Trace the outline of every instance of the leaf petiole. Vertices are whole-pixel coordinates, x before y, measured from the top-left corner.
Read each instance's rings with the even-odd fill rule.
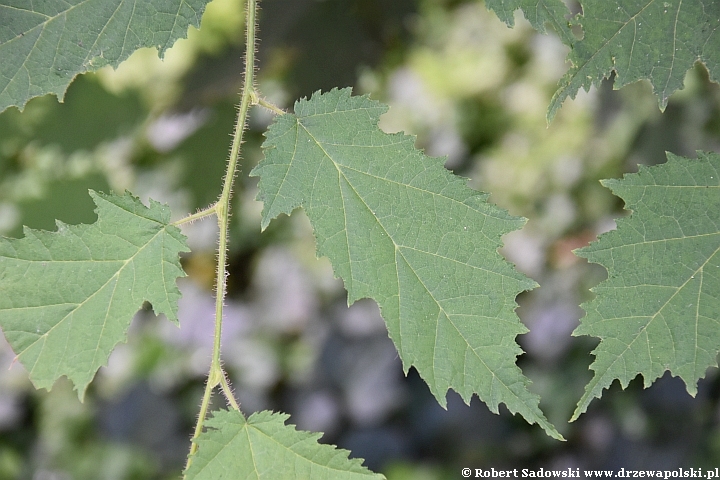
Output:
[[[279,107],[261,97],[258,97],[256,93],[254,96],[254,105],[258,105],[267,109],[279,115],[287,113]]]
[[[177,226],[196,221],[212,215],[217,215],[217,203],[215,203],[210,206],[193,214],[191,214],[176,221],[171,223],[171,225]]]

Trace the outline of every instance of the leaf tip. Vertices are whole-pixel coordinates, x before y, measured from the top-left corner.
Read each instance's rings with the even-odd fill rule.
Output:
[[[567,94],[562,94],[562,89],[558,89],[551,99],[546,115],[546,123],[548,127],[549,127],[565,99],[567,98]]]
[[[600,398],[602,390],[601,388],[600,392],[592,393],[590,389],[587,389],[585,393],[578,402],[574,411],[569,421],[571,423],[576,421],[583,414],[587,411],[587,409],[594,398]]]
[[[685,379],[683,378],[684,384],[685,382],[686,389],[688,393],[691,397],[695,398],[698,392],[697,380],[693,380]]]
[[[74,386],[74,390],[75,390],[78,396],[80,403],[84,403],[85,398],[87,391],[88,383],[81,385],[74,382],[73,381]]]

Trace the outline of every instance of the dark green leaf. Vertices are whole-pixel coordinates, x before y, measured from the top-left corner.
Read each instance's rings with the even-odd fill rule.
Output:
[[[207,0],[148,0],[131,2],[120,0],[49,0],[38,2],[23,0],[2,0],[0,6],[0,111],[14,105],[22,108],[30,98],[50,93],[56,94],[61,101],[68,85],[77,74],[96,70],[107,65],[117,66],[136,50],[142,47],[156,47],[162,55],[177,39],[186,36],[189,25],[198,26]]]
[[[626,201],[626,208],[633,213],[628,217],[617,220],[617,229],[603,235],[589,246],[577,251],[577,255],[607,267],[609,278],[593,289],[598,297],[582,306],[588,312],[573,335],[592,335],[602,339],[594,352],[596,359],[591,368],[595,373],[576,409],[574,419],[584,412],[592,399],[599,396],[615,379],[619,379],[624,389],[637,374],[642,374],[646,388],[666,371],[682,378],[691,394],[697,392],[697,380],[704,376],[708,367],[717,365],[716,358],[720,348],[720,201],[720,155],[700,153],[696,161],[668,154],[668,163],[648,168],[642,166],[639,173],[626,175],[622,180],[607,180],[602,183]]]
[[[495,11],[499,18],[505,22],[510,27],[514,26],[514,12],[518,9],[522,9],[525,17],[531,24],[534,28],[542,33],[546,33],[546,24],[551,25],[553,29],[559,36],[562,41],[567,45],[572,45],[575,40],[566,17],[570,15],[570,12],[565,4],[560,0],[486,0],[486,6],[491,10]]]
[[[583,0],[583,14],[580,20],[584,34],[583,39],[574,43],[569,57],[572,67],[562,80],[559,90],[555,93],[548,111],[548,119],[552,119],[562,103],[568,96],[574,98],[581,87],[587,90],[615,72],[615,89],[642,79],[650,80],[659,102],[660,108],[664,109],[671,94],[682,87],[686,72],[699,60],[705,64],[713,81],[720,82],[720,3],[714,0]]]
[[[175,322],[179,295],[175,280],[184,274],[179,262],[179,252],[188,251],[184,237],[177,228],[169,224],[170,213],[167,207],[152,201],[149,209],[129,194],[122,196],[100,194],[90,191],[97,208],[98,220],[95,224],[72,226],[58,222],[58,232],[39,231],[26,228],[22,239],[0,239],[0,324],[9,343],[28,372],[36,388],[50,388],[58,377],[64,375],[73,381],[81,399],[98,368],[106,363],[110,353],[117,343],[124,341],[131,319],[145,301],[151,302],[156,313],[162,313]]]
[[[520,414],[531,423],[539,423],[552,437],[561,437],[538,408],[538,397],[527,390],[528,381],[514,362],[521,351],[514,338],[527,330],[514,313],[516,295],[536,284],[515,270],[498,252],[501,236],[522,226],[524,221],[485,201],[487,196],[467,188],[466,181],[443,169],[443,159],[427,157],[413,147],[413,138],[400,134],[387,135],[377,127],[378,118],[388,107],[364,97],[352,97],[349,89],[334,91],[296,102],[295,113],[279,116],[270,128],[264,145],[266,157],[250,174],[261,176],[259,197],[264,203],[262,226],[281,213],[289,214],[300,205],[306,210],[315,231],[319,254],[329,257],[336,274],[344,280],[350,303],[365,296],[377,300],[406,370],[414,365],[442,406],[448,389],[455,389],[467,403],[475,392],[496,413],[500,403],[505,403],[511,412]]]
[[[192,463],[186,474],[186,480],[254,479],[259,480],[297,479],[324,480],[382,479],[383,475],[375,474],[362,466],[360,459],[348,459],[348,451],[317,443],[321,434],[298,431],[291,425],[285,425],[288,415],[264,411],[253,414],[247,419],[238,411],[219,410],[205,424],[210,428],[198,438],[198,451],[192,459]]]

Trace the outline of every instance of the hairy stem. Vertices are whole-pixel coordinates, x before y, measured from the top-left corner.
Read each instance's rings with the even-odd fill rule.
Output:
[[[191,465],[193,456],[197,450],[197,445],[196,440],[202,432],[202,427],[206,416],[210,401],[213,388],[207,386],[211,384],[208,379],[198,415],[198,419],[195,428],[191,441],[191,445],[184,471],[186,472]]]
[[[214,206],[183,219],[183,223],[208,215],[212,211],[216,212],[219,229],[219,239],[216,284],[216,305],[214,338],[211,364],[203,398],[186,465],[185,472],[191,466],[193,456],[197,449],[197,439],[202,431],[212,392],[218,384],[232,407],[239,410],[239,406],[236,401],[221,365],[220,356],[224,300],[226,295],[227,259],[227,247],[232,191],[237,169],[249,107],[257,101],[254,85],[255,52],[256,46],[256,22],[257,0],[247,0],[246,25],[246,52],[244,65],[245,75],[229,159],[220,197]]]

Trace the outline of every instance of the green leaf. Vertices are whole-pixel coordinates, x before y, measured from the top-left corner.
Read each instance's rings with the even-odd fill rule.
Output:
[[[192,459],[192,463],[185,476],[186,480],[255,479],[261,480],[294,479],[322,480],[327,479],[337,480],[368,479],[382,479],[386,477],[374,473],[362,466],[360,459],[348,459],[348,451],[317,443],[322,434],[298,431],[291,425],[284,425],[289,415],[264,411],[253,414],[246,420],[242,413],[235,411],[219,410],[205,422],[209,429],[201,434],[197,440],[198,450]]]
[[[175,279],[185,275],[179,263],[179,252],[188,251],[184,237],[177,227],[169,225],[170,212],[167,207],[153,201],[148,209],[132,195],[103,195],[91,191],[99,219],[95,224],[72,226],[58,222],[58,232],[41,231],[25,228],[23,239],[0,239],[0,326],[36,388],[50,388],[58,377],[65,375],[74,383],[80,399],[98,368],[105,364],[114,346],[125,339],[131,319],[145,301],[151,302],[156,313],[162,313],[177,323],[177,302],[180,296]]]
[[[581,21],[584,33],[583,39],[574,43],[569,56],[572,66],[563,79],[551,102],[548,112],[548,120],[552,119],[562,103],[569,96],[574,99],[580,88],[589,89],[591,85],[598,85],[603,78],[608,78],[613,70],[616,74],[614,85],[616,89],[642,79],[649,79],[658,98],[660,108],[664,110],[670,95],[682,87],[686,72],[699,60],[705,64],[713,81],[720,82],[720,3],[714,0],[584,0]]]
[[[486,0],[486,4],[487,8],[493,10],[501,20],[505,22],[509,27],[514,27],[514,12],[518,9],[522,10],[525,17],[535,29],[544,34],[546,33],[545,24],[550,25],[564,43],[570,46],[576,41],[573,35],[566,17],[570,15],[570,11],[562,0]]]
[[[499,403],[505,403],[511,412],[521,414],[528,422],[540,424],[552,437],[561,437],[538,409],[538,397],[527,390],[528,380],[514,363],[521,351],[514,337],[527,331],[514,313],[516,294],[536,286],[498,254],[502,235],[523,226],[524,221],[486,202],[487,195],[469,189],[464,180],[443,169],[442,159],[427,157],[413,147],[413,138],[400,134],[386,134],[377,127],[378,118],[388,107],[365,97],[351,97],[350,88],[319,94],[295,104],[295,114],[280,115],[268,131],[264,146],[266,156],[250,175],[261,176],[259,197],[264,203],[262,225],[264,229],[272,218],[302,206],[310,218],[317,240],[318,254],[329,257],[336,275],[344,280],[349,303],[368,296],[378,302],[406,371],[414,365],[442,406],[449,388],[456,390],[467,403],[475,392],[496,413]]]
[[[698,381],[709,366],[717,366],[716,359],[720,346],[720,218],[720,154],[698,152],[698,160],[690,160],[668,153],[668,163],[652,167],[641,167],[639,173],[626,175],[622,180],[607,180],[602,183],[624,200],[631,216],[617,220],[617,229],[603,235],[589,246],[576,251],[578,255],[607,267],[609,278],[593,289],[597,297],[583,306],[587,314],[573,334],[598,336],[602,341],[594,352],[596,358],[591,368],[595,373],[576,409],[573,420],[583,413],[592,399],[599,396],[617,377],[624,389],[637,374],[643,374],[645,388],[667,371],[683,379],[690,394],[695,395]]]
[[[0,112],[12,105],[22,108],[30,98],[50,93],[56,94],[61,101],[68,85],[77,74],[96,70],[107,65],[117,66],[136,50],[142,47],[156,47],[162,55],[177,39],[186,36],[189,25],[198,26],[203,11],[208,0],[149,0],[132,2],[120,0],[48,0],[40,2],[25,0],[3,0],[0,4],[0,74]]]

